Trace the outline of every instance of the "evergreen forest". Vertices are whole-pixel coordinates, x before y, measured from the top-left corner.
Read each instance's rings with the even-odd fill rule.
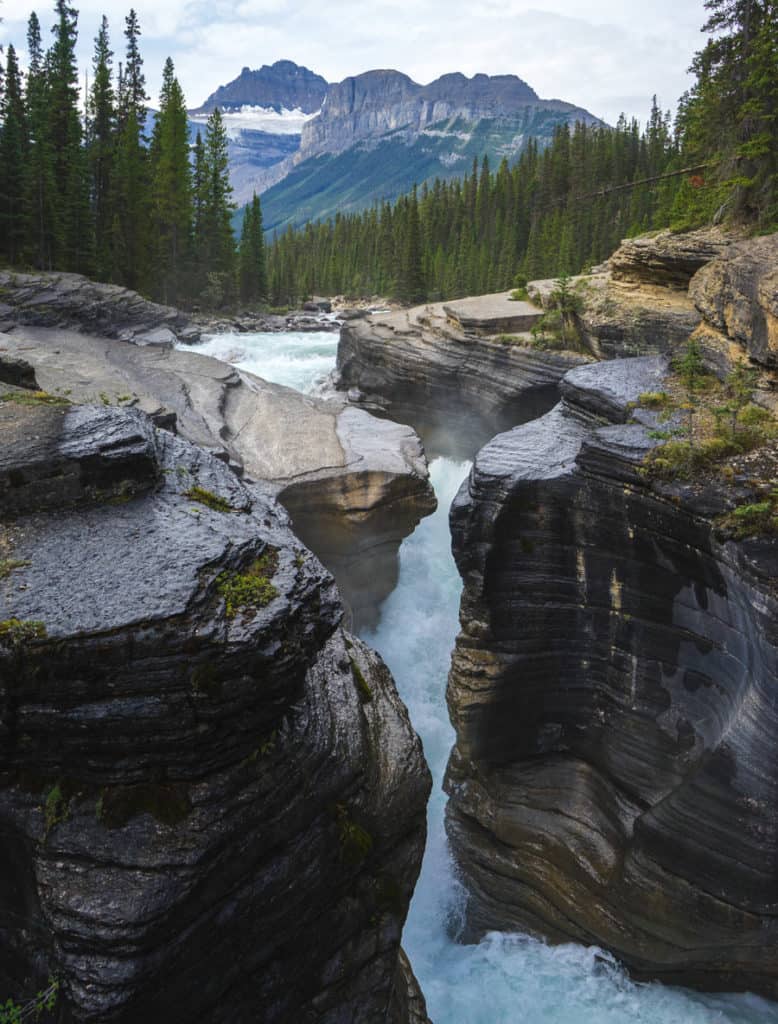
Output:
[[[228,173],[227,137],[219,109],[213,111],[202,135],[191,144],[185,99],[170,58],[166,62],[151,137],[145,137],[148,98],[140,46],[141,28],[134,9],[125,17],[122,60],[116,61],[105,16],[97,31],[87,94],[81,95],[76,57],[78,14],[65,0],[56,0],[51,46],[45,48],[38,15],[30,15],[26,38],[27,70],[22,74],[14,45],[7,45],[0,80],[0,263],[21,270],[52,270],[74,272],[132,288],[160,302],[187,307],[197,304],[210,308],[257,303],[267,296],[264,240],[258,199],[250,206],[239,245],[231,227],[234,207]]]
[[[426,183],[396,201],[285,232],[266,247],[260,201],[256,196],[243,213],[239,240],[234,235],[235,210],[228,174],[227,136],[219,109],[212,112],[203,136],[189,137],[185,100],[171,59],[167,59],[151,137],[145,137],[148,98],[137,14],[131,10],[124,21],[121,59],[115,58],[106,17],[97,28],[88,90],[80,93],[76,59],[77,11],[64,0],[56,0],[51,43],[45,48],[38,16],[30,15],[26,41],[27,67],[22,72],[14,45],[7,45],[0,75],[0,264],[23,270],[72,271],[132,288],[158,301],[184,307],[225,308],[294,305],[310,294],[381,295],[412,303],[519,287],[528,279],[574,273],[604,260],[624,237],[664,227],[682,230],[713,222],[735,222],[756,231],[778,227],[778,0],[706,0],[708,41],[693,60],[694,86],[680,101],[674,116],[654,102],[645,125],[621,118],[616,126],[563,125],[545,150],[530,141],[516,163],[491,167],[485,158],[463,177]]]

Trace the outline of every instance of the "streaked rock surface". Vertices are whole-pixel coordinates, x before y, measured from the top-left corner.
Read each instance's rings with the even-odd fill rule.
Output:
[[[484,447],[452,507],[453,548],[465,585],[447,698],[457,737],[447,774],[449,837],[469,896],[465,937],[473,939],[492,929],[530,931],[556,941],[573,940],[607,947],[637,974],[712,989],[747,988],[778,996],[778,874],[778,760],[776,694],[778,683],[778,540],[767,538],[725,542],[716,533],[712,520],[733,502],[723,484],[654,485],[640,473],[642,458],[656,442],[649,435],[653,414],[629,409],[642,392],[660,388],[666,365],[660,356],[583,367],[569,373],[562,386],[564,401],[541,419],[501,434]]]
[[[240,481],[221,461],[154,425],[138,410],[51,404],[7,387],[0,409],[0,555],[13,567],[0,578],[0,935],[0,991],[34,994],[54,972],[62,983],[58,1020],[99,1024],[160,1020],[178,1022],[292,1021],[386,1021],[409,1024],[424,1020],[406,960],[399,956],[400,934],[423,851],[429,777],[422,753],[388,671],[375,653],[341,629],[342,607],[331,577],[290,531],[287,517],[268,492]],[[266,603],[228,608],[222,586],[226,574],[244,572],[260,557],[271,589]],[[219,511],[191,496],[194,484],[229,505]],[[40,485],[48,484],[49,501],[40,508]]]

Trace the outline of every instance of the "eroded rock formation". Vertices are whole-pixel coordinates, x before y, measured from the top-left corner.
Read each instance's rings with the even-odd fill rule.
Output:
[[[447,696],[457,736],[448,771],[448,832],[469,897],[466,936],[472,939],[491,929],[528,930],[555,940],[573,940],[607,946],[637,974],[714,989],[750,988],[778,996],[778,886],[778,761],[776,691],[778,684],[778,540],[724,541],[712,522],[734,499],[721,480],[689,485],[652,483],[641,472],[643,458],[653,445],[654,415],[630,408],[643,392],[661,389],[666,365],[660,356],[581,367],[566,375],[562,402],[543,418],[499,435],[482,449],[451,510],[454,549],[465,587]]]
[[[39,387],[78,402],[97,402],[141,408],[159,424],[176,429],[185,438],[219,456],[241,474],[269,483],[293,518],[296,531],[336,575],[348,604],[367,623],[396,580],[398,545],[435,506],[424,451],[414,430],[347,406],[343,400],[322,401],[260,379],[213,358],[160,346],[140,346],[71,332],[20,327],[9,335],[0,335],[0,377],[13,382],[11,364],[21,359],[33,366]]]
[[[59,1018],[62,1022],[244,1021],[405,1022],[425,1019],[407,962],[398,956],[401,929],[423,850],[429,778],[419,744],[387,670],[376,654],[341,629],[342,607],[331,577],[290,532],[287,517],[266,491],[240,481],[223,463],[126,408],[76,406],[6,386],[0,408],[0,941],[0,991],[22,1001],[55,973],[61,982]]]
[[[559,381],[568,369],[587,361],[587,357],[577,353],[540,351],[529,346],[529,337],[501,337],[505,317],[523,311],[524,303],[511,304],[503,297],[502,309],[491,308],[491,322],[479,314],[479,334],[449,318],[443,303],[345,321],[338,352],[339,385],[371,407],[401,422],[411,423],[422,435],[430,451],[469,456],[498,431],[541,415],[556,402]]]
[[[690,295],[703,319],[700,337],[705,344],[727,351],[733,343],[745,351],[752,360],[774,370],[778,367],[778,233],[732,244],[716,259],[708,264],[695,275],[690,284]]]
[[[95,282],[80,275],[64,273],[45,273],[25,274],[2,270],[0,274],[0,332],[19,324],[74,329],[144,345],[174,344],[177,340],[191,342],[199,340],[200,330],[185,314],[174,308],[150,302],[132,290],[116,285]]]

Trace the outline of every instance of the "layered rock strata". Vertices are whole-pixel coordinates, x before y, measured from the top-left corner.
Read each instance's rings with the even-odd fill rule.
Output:
[[[499,325],[494,327],[494,337],[467,330],[449,318],[442,303],[384,314],[378,313],[344,322],[337,359],[340,387],[349,390],[349,397],[398,421],[412,424],[423,436],[428,449],[446,454],[471,456],[478,447],[500,430],[543,414],[557,401],[559,380],[572,367],[587,361],[587,357],[576,353],[539,351],[529,346],[530,336],[501,337]]]
[[[0,913],[0,990],[22,1002],[53,974],[60,980],[58,1019],[64,1022],[227,1021],[386,1021],[395,1024],[424,1020],[423,1005],[399,947],[400,933],[422,856],[429,777],[417,739],[388,672],[376,654],[341,629],[342,608],[331,577],[290,532],[286,515],[266,492],[240,481],[223,463],[130,410],[66,405],[9,387],[0,406]]]
[[[200,330],[185,314],[174,308],[150,302],[132,290],[120,286],[95,282],[78,274],[41,272],[32,275],[0,270],[0,331],[6,331],[16,325],[31,325],[43,327],[71,329],[132,342],[139,345],[173,345],[176,341],[195,342],[200,338]]]
[[[744,349],[752,360],[774,371],[778,367],[778,233],[732,244],[722,254],[699,271],[690,282],[690,296],[703,319],[699,336],[706,346],[724,353],[729,352],[734,343],[736,355]]]
[[[448,833],[468,895],[466,938],[474,939],[491,929],[528,930],[556,941],[571,940],[608,947],[637,974],[713,989],[749,988],[778,996],[778,874],[778,749],[775,693],[778,686],[778,542],[773,538],[725,541],[713,522],[734,500],[720,480],[685,485],[652,483],[640,470],[653,445],[654,415],[630,408],[643,392],[661,389],[665,364],[656,357],[582,367],[566,375],[562,402],[542,419],[495,437],[480,453],[450,512],[454,551],[465,586],[447,697],[457,738],[448,769]]]
[[[347,406],[344,400],[327,401],[306,397],[291,389],[269,383],[215,359],[162,346],[140,346],[63,331],[21,327],[0,338],[0,378],[11,380],[11,364],[23,360],[33,367],[39,387],[75,401],[137,407],[230,464],[240,474],[268,483],[293,517],[296,531],[336,575],[350,609],[358,609],[361,624],[369,622],[396,579],[398,545],[436,505],[420,440],[411,429]]]

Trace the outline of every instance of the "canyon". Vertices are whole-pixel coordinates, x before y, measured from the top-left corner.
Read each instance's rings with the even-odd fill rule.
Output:
[[[117,318],[95,297],[81,322],[53,279],[36,283],[35,302],[19,301],[30,282],[4,280],[0,358],[0,539],[1,826],[4,836],[6,990],[40,987],[56,971],[67,994],[63,1020],[133,1021],[164,985],[164,1019],[191,1020],[194,989],[209,1021],[245,1019],[259,999],[270,1020],[426,1022],[426,1009],[411,967],[422,964],[424,980],[487,955],[497,932],[514,933],[594,947],[590,980],[625,965],[633,975],[711,991],[749,989],[775,998],[775,730],[777,541],[771,533],[736,535],[721,525],[742,503],[761,501],[778,479],[774,445],[730,460],[728,473],[669,480],[645,471],[672,426],[651,398],[672,387],[672,361],[692,335],[710,372],[723,377],[747,354],[758,374],[754,400],[775,410],[778,235],[752,239],[712,231],[631,239],[604,265],[574,283],[580,302],[576,346],[544,349],[529,332],[552,302],[553,282],[531,282],[528,303],[501,295],[348,318],[338,347],[335,399],[312,398],[189,350],[199,326],[123,295]],[[446,822],[456,879],[437,872],[462,897],[435,909],[468,945],[436,952],[443,964],[426,963],[424,921],[413,918],[411,963],[400,950],[401,931],[421,861],[430,774],[389,670],[371,646],[391,651],[392,670],[427,672],[426,647],[445,662],[451,647],[431,588],[411,600],[418,638],[390,601],[353,621],[325,567],[326,537],[295,535],[304,521],[366,517],[364,546],[334,572],[352,612],[372,603],[356,568],[396,581],[396,570],[375,569],[435,506],[420,437],[439,475],[441,454],[475,460],[451,507],[451,540],[463,588],[447,696],[454,736],[440,732],[439,709],[408,700],[424,720],[426,754],[438,763],[448,750]],[[429,575],[414,539],[430,533],[428,517],[402,547],[400,580]],[[204,934],[220,945],[203,971]],[[433,796],[432,822],[442,824],[443,800]],[[478,1013],[497,1012],[485,992]]]

